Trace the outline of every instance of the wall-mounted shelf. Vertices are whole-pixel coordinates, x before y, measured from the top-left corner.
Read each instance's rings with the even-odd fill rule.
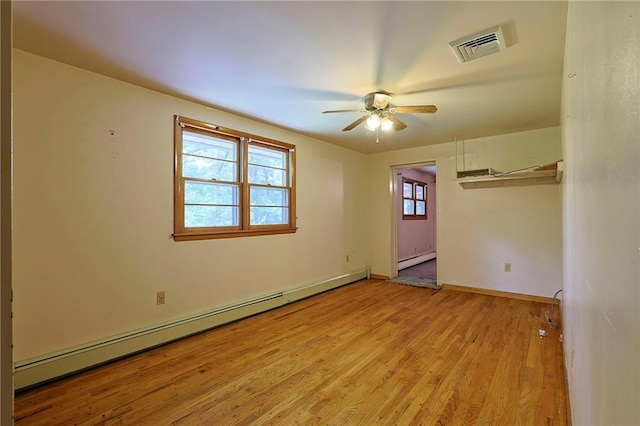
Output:
[[[457,179],[457,181],[464,189],[510,186],[539,185],[542,184],[556,184],[561,182],[563,171],[564,169],[562,160],[527,171],[504,174],[497,176],[492,175],[478,176]]]

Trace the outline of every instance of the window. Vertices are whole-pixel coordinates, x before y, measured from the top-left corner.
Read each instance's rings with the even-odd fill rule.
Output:
[[[426,183],[406,178],[403,178],[403,219],[408,220],[420,219],[427,220],[427,185]]]
[[[264,138],[182,117],[176,116],[175,124],[174,199],[174,237],[176,241],[290,233],[295,233],[295,145]]]

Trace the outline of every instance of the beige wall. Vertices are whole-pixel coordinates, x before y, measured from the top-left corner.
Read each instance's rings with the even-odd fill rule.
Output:
[[[14,54],[15,192],[14,265],[15,361],[23,360],[282,290],[367,266],[365,156],[326,143],[121,82],[17,50]],[[297,212],[299,229],[297,234],[176,243],[171,237],[173,222],[173,114],[203,120],[297,145]],[[166,291],[166,305],[156,306],[155,294],[159,290]]]
[[[562,286],[562,259],[561,190],[559,185],[545,185],[476,189],[462,189],[455,180],[456,168],[456,143],[449,143],[373,155],[369,157],[370,195],[370,221],[369,226],[372,274],[390,275],[393,243],[390,183],[391,168],[398,165],[436,160],[438,175],[436,186],[438,265],[438,282],[550,297]],[[561,159],[560,131],[558,127],[466,141],[465,153],[479,167],[489,166],[502,171],[549,163]],[[512,263],[512,272],[504,273],[504,263]]]
[[[569,2],[563,88],[562,126],[563,150],[568,163],[564,185],[564,288],[563,295],[565,364],[568,372],[573,425],[637,425],[640,418],[640,103],[640,2]]]

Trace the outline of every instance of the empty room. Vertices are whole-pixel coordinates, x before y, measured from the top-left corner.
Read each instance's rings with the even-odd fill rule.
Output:
[[[0,424],[249,425],[253,424],[422,425],[638,425],[640,420],[640,2],[526,1],[117,1],[5,1],[0,4],[2,62],[0,128],[1,381]]]

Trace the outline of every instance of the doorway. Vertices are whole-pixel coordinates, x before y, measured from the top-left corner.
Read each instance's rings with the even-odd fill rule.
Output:
[[[424,279],[433,280],[437,281],[437,257],[430,260],[422,262],[413,266],[399,270],[397,275],[400,277],[409,277],[419,279]]]
[[[437,168],[435,161],[418,164],[402,165],[393,167],[392,176],[394,180],[393,189],[394,233],[394,246],[392,264],[392,276],[401,278],[420,279],[437,282],[437,254],[436,183]]]

